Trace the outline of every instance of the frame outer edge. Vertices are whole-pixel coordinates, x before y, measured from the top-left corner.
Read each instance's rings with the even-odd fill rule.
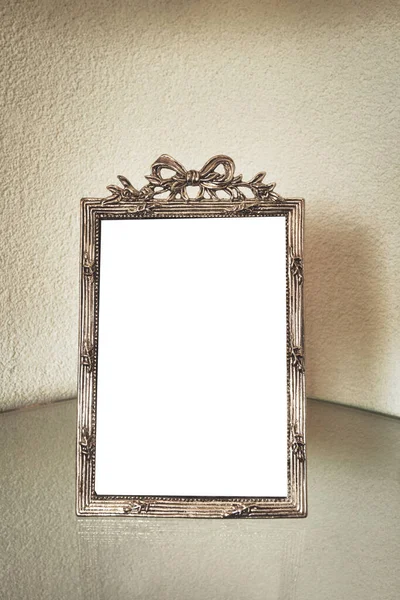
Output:
[[[208,502],[195,500],[190,501],[183,499],[153,498],[147,502],[133,496],[121,497],[97,497],[94,490],[95,432],[95,397],[94,382],[96,378],[96,362],[97,358],[95,321],[96,315],[95,299],[99,289],[93,272],[85,275],[85,256],[96,265],[98,247],[96,251],[96,221],[105,213],[119,215],[127,214],[127,218],[140,218],[123,205],[103,207],[102,200],[86,198],[81,200],[80,259],[80,293],[78,399],[76,465],[77,482],[76,489],[76,515],[83,516],[209,517],[214,518],[239,516],[249,518],[306,517],[307,511],[306,459],[301,460],[292,443],[290,455],[292,496],[289,502],[271,497],[268,502],[260,500],[258,510],[255,502],[242,503],[242,499],[212,499]],[[303,262],[304,210],[304,199],[282,199],[274,205],[268,202],[264,206],[265,214],[277,214],[280,210],[287,215],[289,226],[287,257],[289,263],[292,250]],[[288,423],[291,430],[297,423],[305,441],[305,371],[299,372],[292,363],[290,370],[290,419]],[[288,343],[299,342],[299,346],[304,353],[304,310],[303,287],[296,278],[293,291],[294,276],[290,274],[289,324],[292,330]],[[163,208],[161,218],[168,212],[172,217],[192,215],[185,211],[182,215],[176,214],[180,206],[176,206],[174,215],[174,207]],[[204,216],[230,216],[218,214],[205,205],[201,210],[209,213]],[[129,505],[139,506],[138,510],[129,509]],[[146,508],[142,513],[142,503]],[[221,202],[221,206],[228,203]]]

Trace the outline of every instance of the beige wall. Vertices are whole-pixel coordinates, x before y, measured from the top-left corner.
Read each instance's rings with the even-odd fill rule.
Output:
[[[1,23],[5,45],[0,82],[3,93],[1,231],[1,408],[75,395],[77,344],[79,197],[105,195],[105,188],[121,172],[140,187],[152,161],[165,151],[194,169],[215,153],[229,153],[247,178],[264,169],[282,195],[304,196],[307,201],[306,278],[308,395],[400,415],[399,332],[399,138],[399,6],[396,2],[299,0],[278,2],[194,1],[97,1],[3,0]]]

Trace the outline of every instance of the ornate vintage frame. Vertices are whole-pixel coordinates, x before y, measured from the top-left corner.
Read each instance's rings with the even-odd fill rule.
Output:
[[[303,239],[304,201],[300,199],[284,199],[274,191],[275,185],[263,182],[266,173],[259,173],[246,183],[240,175],[235,175],[235,165],[231,158],[221,155],[211,158],[200,171],[187,170],[170,156],[162,155],[152,166],[151,175],[147,177],[148,184],[137,191],[125,177],[118,178],[122,186],[112,185],[107,188],[112,194],[103,199],[84,198],[81,204],[81,271],[78,397],[77,466],[77,515],[88,516],[204,517],[219,518],[304,517],[307,513],[306,486],[305,401],[304,337],[303,310]],[[250,217],[285,216],[287,243],[287,321],[288,425],[288,498],[208,498],[148,496],[103,496],[95,494],[96,432],[96,400],[99,279],[100,223],[102,219],[132,219],[218,217]],[[196,198],[188,197],[193,186],[197,188]]]

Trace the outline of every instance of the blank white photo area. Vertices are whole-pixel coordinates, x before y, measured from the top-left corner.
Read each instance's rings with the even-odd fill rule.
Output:
[[[283,216],[266,217],[111,219],[101,220],[100,273],[96,421],[95,491],[99,495],[120,495],[214,497],[286,497],[288,473],[287,412],[287,267],[286,222]]]

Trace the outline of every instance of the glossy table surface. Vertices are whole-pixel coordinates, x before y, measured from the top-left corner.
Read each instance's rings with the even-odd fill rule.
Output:
[[[1,599],[136,600],[259,600],[263,599],[342,600],[397,600],[400,596],[400,476],[400,420],[321,402],[308,401],[308,423],[309,517],[296,520],[233,520],[76,518],[75,513],[75,400],[45,406],[0,414],[1,453],[0,458],[0,595]]]

